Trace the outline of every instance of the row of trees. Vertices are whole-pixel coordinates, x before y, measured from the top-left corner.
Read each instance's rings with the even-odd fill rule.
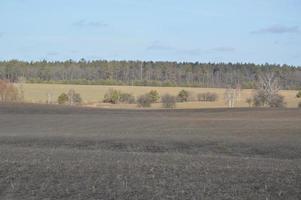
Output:
[[[175,107],[177,102],[182,102],[195,101],[191,93],[185,90],[181,90],[178,94],[177,96],[166,94],[162,96],[155,90],[151,90],[151,91],[145,94],[138,96],[137,99],[131,94],[112,89],[109,89],[107,93],[104,95],[104,99],[103,102],[108,103],[116,104],[119,103],[125,103],[132,104],[136,103],[139,107],[151,107],[151,104],[161,102],[165,108],[173,108]],[[201,93],[197,95],[198,99],[198,101],[215,101],[218,99],[218,95],[215,93],[206,92],[208,93]]]
[[[294,89],[301,88],[301,68],[285,65],[269,65],[271,64],[258,65],[247,63],[196,63],[158,62],[124,61],[108,61],[104,60],[94,61],[86,61],[82,59],[78,62],[70,60],[63,62],[49,62],[45,61],[35,62],[24,62],[15,60],[0,62],[0,79],[6,79],[12,82],[16,82],[21,79],[34,83],[54,83],[77,84],[93,84],[116,85],[175,86],[212,87],[226,88],[230,85],[232,87],[239,84],[244,88],[256,88],[256,83],[259,78],[259,74],[266,71],[272,71],[279,75],[279,86],[283,89]]]

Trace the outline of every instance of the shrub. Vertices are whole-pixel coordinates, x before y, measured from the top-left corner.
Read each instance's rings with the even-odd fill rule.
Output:
[[[267,97],[264,92],[260,90],[261,91],[256,91],[258,92],[254,95],[253,100],[253,104],[256,108],[257,107],[263,106],[267,104]]]
[[[284,97],[278,94],[274,94],[276,95],[273,95],[271,99],[268,101],[268,105],[271,107],[283,107],[285,106]]]
[[[161,98],[162,100],[162,106],[165,108],[175,108],[176,106],[176,97],[168,94],[166,94]]]
[[[181,90],[178,95],[177,98],[178,101],[181,102],[187,102],[189,97],[189,95],[188,91],[184,90]]]
[[[82,103],[82,99],[79,93],[76,93],[74,89],[70,89],[67,94],[68,96],[69,104],[71,105],[75,104],[77,105]]]
[[[301,102],[299,102],[298,107],[301,108]]]
[[[58,103],[61,104],[66,104],[69,100],[69,98],[67,94],[66,93],[62,93],[58,98]]]
[[[79,93],[75,93],[73,96],[73,103],[78,105],[79,104],[83,103],[82,102],[82,99]]]
[[[126,93],[121,93],[120,96],[120,102],[125,103],[131,104],[135,103],[135,98],[132,94]]]
[[[153,100],[150,95],[146,94],[147,95],[142,95],[138,97],[137,102],[138,106],[141,107],[151,107],[151,102],[152,104]]]
[[[202,93],[198,94],[198,100],[201,101],[208,101],[212,102],[217,101],[218,97],[219,96],[215,93],[212,93],[208,92],[206,93]]]
[[[260,90],[254,95],[253,100],[253,102],[254,106],[259,107],[259,106],[263,106],[267,105],[271,107],[283,107],[285,106],[284,97],[278,94],[276,94],[269,96],[264,92],[265,91]]]
[[[120,101],[121,93],[120,91],[112,89],[109,89],[107,93],[104,95],[104,99],[103,102],[105,103],[109,103],[116,104]]]
[[[151,103],[155,103],[159,101],[158,100],[160,99],[160,97],[159,93],[155,90],[152,90],[147,94],[151,100]]]
[[[246,100],[246,104],[247,102],[250,108],[251,107],[253,102],[253,99],[251,98],[247,98]]]
[[[297,98],[301,98],[301,91],[299,91],[296,96]]]

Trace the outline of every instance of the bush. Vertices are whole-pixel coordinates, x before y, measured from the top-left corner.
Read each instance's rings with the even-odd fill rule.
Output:
[[[266,95],[266,93],[264,91],[260,90],[254,95],[253,100],[253,102],[254,106],[259,107],[259,106],[263,106],[267,105],[271,107],[283,107],[285,106],[284,97],[278,94],[275,94],[271,96]]]
[[[67,94],[66,93],[62,93],[58,98],[58,103],[61,104],[66,104],[69,100],[69,98]]]
[[[301,108],[301,102],[299,102],[298,107]]]
[[[103,102],[105,103],[109,103],[116,104],[120,101],[121,93],[122,92],[113,89],[109,89],[107,93],[104,95],[104,99]]]
[[[125,103],[131,104],[135,103],[135,98],[132,94],[126,93],[121,93],[120,96],[120,102]]]
[[[301,98],[301,91],[299,91],[296,96],[297,98]]]
[[[218,97],[219,96],[215,93],[212,93],[208,92],[206,93],[202,93],[198,94],[198,101],[207,101],[212,102],[217,101]]]
[[[166,94],[161,98],[162,100],[162,106],[165,108],[175,108],[176,106],[176,97],[168,94]]]
[[[274,95],[273,96],[269,102],[268,103],[269,106],[272,107],[284,107],[286,103],[284,101],[284,97],[278,94]]]
[[[253,99],[253,105],[256,107],[265,106],[267,103],[267,97],[264,92],[265,91],[260,91],[262,90],[258,91],[257,92],[254,96]]]
[[[147,94],[151,100],[151,103],[155,103],[159,101],[160,97],[159,93],[155,90],[152,90]]]
[[[178,95],[177,98],[178,101],[181,102],[187,102],[189,97],[189,95],[188,91],[184,90],[181,90]]]
[[[142,95],[138,97],[137,102],[138,106],[141,107],[151,107],[151,105],[153,101],[153,100],[150,95],[146,94],[147,95]]]
[[[76,93],[74,89],[70,89],[67,94],[68,96],[69,104],[72,105],[78,105],[82,103],[82,99],[79,93]]]
[[[82,99],[79,93],[75,93],[73,96],[73,103],[77,105],[81,104],[82,103]]]
[[[247,98],[246,100],[246,104],[247,102],[250,108],[251,107],[253,102],[253,99],[251,98]]]

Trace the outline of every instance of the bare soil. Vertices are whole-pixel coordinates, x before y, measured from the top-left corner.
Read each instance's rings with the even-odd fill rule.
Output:
[[[156,110],[116,110],[25,104],[5,105],[0,105],[0,199],[8,200],[49,199],[204,199],[301,199],[301,109],[250,109],[246,108],[234,109]]]

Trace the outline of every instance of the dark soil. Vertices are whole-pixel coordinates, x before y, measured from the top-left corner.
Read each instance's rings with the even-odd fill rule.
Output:
[[[301,199],[301,109],[221,109],[187,110],[113,110],[72,107],[22,104],[9,105],[0,105],[0,199],[8,200],[49,199],[171,199]]]

